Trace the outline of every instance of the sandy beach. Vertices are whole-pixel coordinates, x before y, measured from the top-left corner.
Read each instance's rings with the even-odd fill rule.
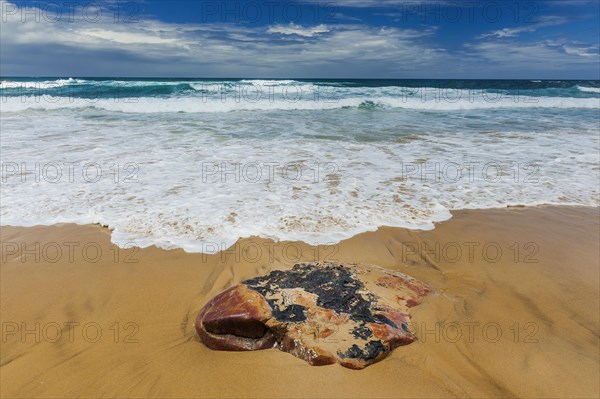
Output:
[[[600,389],[600,0],[463,1],[435,0],[136,1],[64,2],[0,0],[0,398],[157,398],[164,399],[454,398],[599,399]]]
[[[2,333],[0,379],[1,397],[160,397],[164,398],[225,397],[297,398],[362,397],[379,398],[472,397],[591,398],[600,396],[600,330],[599,209],[593,207],[545,206],[530,208],[452,211],[453,217],[429,232],[383,227],[328,247],[253,238],[240,240],[226,252],[213,255],[193,254],[178,250],[118,248],[111,244],[110,231],[97,225],[59,225],[24,228],[7,226],[1,228],[1,309]],[[408,274],[432,286],[437,291],[413,311],[412,328],[419,340],[395,350],[388,358],[363,370],[353,371],[337,365],[314,367],[278,349],[239,353],[212,351],[201,344],[192,325],[199,309],[218,292],[245,279],[264,274],[276,268],[287,269],[297,262],[317,260],[375,264]]]

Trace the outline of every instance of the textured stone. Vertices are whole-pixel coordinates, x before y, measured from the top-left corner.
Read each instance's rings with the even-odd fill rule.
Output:
[[[231,287],[213,298],[199,313],[195,324],[197,332],[204,343],[212,349],[243,351],[277,347],[314,365],[324,365],[338,362],[345,367],[360,369],[384,358],[396,347],[414,342],[415,338],[407,326],[410,319],[409,310],[420,303],[422,298],[431,291],[430,287],[404,274],[369,265],[326,263],[296,264],[290,271],[275,270],[265,276],[250,279]]]

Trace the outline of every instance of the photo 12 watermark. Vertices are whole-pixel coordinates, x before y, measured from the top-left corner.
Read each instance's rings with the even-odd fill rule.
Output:
[[[400,246],[401,254],[400,258],[403,263],[411,264],[423,261],[443,262],[451,264],[496,264],[501,262],[516,264],[536,264],[541,261],[537,257],[540,251],[540,245],[533,241],[504,243],[492,241],[448,241],[446,242],[402,242]]]
[[[532,321],[526,322],[516,321],[507,323],[503,322],[466,320],[468,321],[454,321],[430,323],[409,321],[403,326],[403,330],[414,336],[419,343],[428,345],[445,343],[454,344],[461,342],[472,344],[476,343],[491,344],[539,344],[540,324]],[[340,326],[333,323],[322,323],[304,332],[313,338],[316,343],[331,344],[343,343],[346,339],[340,332]]]
[[[107,182],[129,184],[136,183],[140,183],[139,176],[140,165],[135,162],[110,162],[112,163],[90,161],[86,162],[62,162],[58,161],[42,162],[32,162],[2,161],[0,167],[1,174],[0,179],[1,183],[42,183],[60,184],[79,183],[90,183]]]
[[[88,1],[33,1],[0,1],[0,20],[4,23],[12,22],[31,23],[73,23],[78,21],[91,24],[108,23],[138,23],[142,8],[140,2],[128,1],[104,1],[100,2]]]
[[[529,162],[524,163],[512,161],[488,160],[460,162],[449,161],[445,162],[425,161],[427,162],[401,162],[399,165],[400,177],[402,181],[409,181],[425,183],[473,183],[482,181],[488,183],[498,183],[503,181],[515,183],[523,183],[527,184],[539,183],[539,178],[541,166],[537,163]]]
[[[33,344],[48,343],[56,344],[81,343],[93,344],[98,343],[132,344],[140,342],[138,335],[140,328],[138,324],[130,321],[124,322],[115,322],[107,326],[103,323],[92,321],[66,321],[28,322],[2,321],[1,326],[2,344],[17,342],[23,344],[29,343]]]
[[[46,263],[55,264],[59,263],[80,264],[94,264],[105,262],[116,264],[136,264],[140,262],[139,255],[140,248],[132,243],[127,243],[121,246],[117,243],[113,243],[107,246],[105,242],[88,241],[48,241],[42,242],[4,241],[0,242],[0,256],[2,263],[17,262],[24,264],[35,264]]]
[[[409,322],[408,327],[423,344],[432,343],[457,343],[461,341],[468,343],[483,342],[483,343],[492,344],[503,342],[519,344],[535,344],[539,343],[538,336],[540,329],[539,323],[531,321],[525,323],[516,321],[507,324],[493,321],[481,321],[469,320],[471,321],[451,322],[438,322],[434,323],[418,322]]]
[[[229,245],[223,242],[202,242],[200,247],[201,249],[203,262],[208,262],[208,255],[218,255],[221,262],[225,263],[230,262],[246,264],[266,263],[273,264],[277,262],[281,262],[292,264],[306,262],[338,262],[337,256],[340,250],[339,244],[330,242],[324,243],[315,242],[310,244],[302,245],[296,242],[278,242],[262,240],[260,242],[241,240],[232,245]]]
[[[313,161],[293,162],[267,161],[240,162],[230,161],[220,161],[202,162],[201,166],[202,170],[202,183],[260,183],[260,184],[281,182],[287,184],[303,182],[308,183],[318,183],[324,181],[328,181],[339,176],[341,172],[338,163],[314,160]]]

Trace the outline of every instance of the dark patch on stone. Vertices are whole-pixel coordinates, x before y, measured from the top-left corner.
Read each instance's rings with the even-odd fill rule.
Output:
[[[353,336],[356,338],[364,340],[371,337],[373,333],[372,330],[365,325],[364,324],[354,328],[352,331]]]
[[[348,269],[340,265],[330,265],[319,267],[312,264],[297,264],[289,272],[273,271],[268,275],[247,280],[242,283],[250,288],[257,291],[265,297],[274,310],[274,315],[278,321],[287,322],[295,322],[287,317],[290,313],[295,314],[287,309],[280,310],[275,301],[268,298],[281,289],[294,288],[301,288],[310,293],[314,294],[318,297],[317,305],[324,308],[335,310],[338,314],[345,313],[350,314],[350,319],[358,322],[384,323],[396,328],[396,324],[383,315],[373,313],[374,304],[379,298],[370,292],[365,298],[359,291],[364,289],[363,283],[353,277]]]
[[[358,359],[367,361],[371,361],[376,359],[378,355],[386,351],[385,347],[380,340],[374,341],[369,341],[362,350],[358,345],[354,344],[349,348],[346,352],[338,351],[338,355],[343,358]]]
[[[280,312],[279,307],[271,305],[273,310],[273,314],[276,319],[280,321],[291,322],[301,322],[306,320],[305,312],[306,308],[303,306],[294,304],[284,308],[284,310]]]

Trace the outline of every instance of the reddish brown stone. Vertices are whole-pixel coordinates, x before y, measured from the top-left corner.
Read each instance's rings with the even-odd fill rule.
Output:
[[[431,292],[431,288],[406,275],[377,267],[352,264],[346,265],[326,263],[322,264],[300,264],[288,271],[274,271],[266,276],[248,280],[229,288],[212,299],[199,313],[195,324],[197,332],[204,343],[212,349],[241,351],[264,349],[276,346],[314,365],[324,365],[338,362],[345,367],[361,369],[386,357],[394,348],[413,342],[415,338],[408,328],[410,308],[419,304],[423,296]]]
[[[195,325],[196,330],[204,343],[212,349],[237,351],[265,349],[273,347],[276,342],[275,337],[265,324],[271,316],[270,308],[267,302],[258,292],[250,290],[243,285],[236,285],[214,297],[198,314]]]

